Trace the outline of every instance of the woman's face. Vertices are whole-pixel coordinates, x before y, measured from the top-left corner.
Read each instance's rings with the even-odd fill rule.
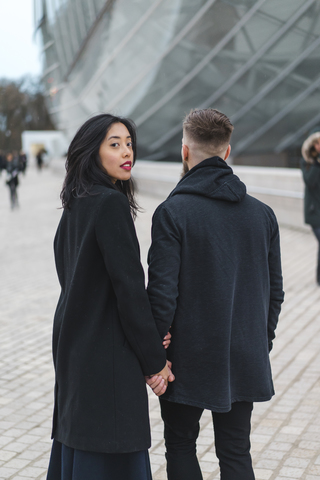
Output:
[[[320,139],[318,139],[314,141],[313,145],[317,153],[320,154]]]
[[[108,131],[104,140],[100,146],[99,153],[100,159],[103,166],[114,184],[118,180],[129,180],[131,176],[131,171],[133,164],[133,153],[131,137],[129,132],[125,125],[121,123],[114,123]]]

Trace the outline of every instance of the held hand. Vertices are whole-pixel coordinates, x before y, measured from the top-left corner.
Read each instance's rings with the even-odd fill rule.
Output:
[[[171,335],[169,331],[164,338],[163,345],[166,350],[169,346],[171,342]]]
[[[157,396],[161,396],[165,392],[167,387],[166,387],[164,379],[161,376],[155,375],[151,377],[145,377],[146,382]]]
[[[175,376],[173,374],[171,370],[172,364],[172,362],[168,361],[166,366],[159,374],[148,377],[145,377],[146,383],[151,387],[153,391],[157,396],[161,396],[166,391],[168,382],[172,382],[175,380]],[[167,381],[165,380],[164,375],[167,375]]]
[[[173,374],[171,368],[172,370],[172,362],[171,362],[167,360],[167,364],[170,372],[170,374],[168,378],[168,382],[173,382],[175,379],[175,375]]]
[[[168,360],[165,366],[160,372],[155,375],[160,376],[163,378],[163,379],[167,388],[168,385],[168,380],[170,376],[171,372],[168,365]]]

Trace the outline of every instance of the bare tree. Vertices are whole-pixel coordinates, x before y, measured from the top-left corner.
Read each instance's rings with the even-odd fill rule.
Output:
[[[37,79],[28,76],[17,80],[0,79],[0,150],[21,150],[21,133],[25,130],[54,130],[55,128],[51,121],[45,104],[42,86]]]

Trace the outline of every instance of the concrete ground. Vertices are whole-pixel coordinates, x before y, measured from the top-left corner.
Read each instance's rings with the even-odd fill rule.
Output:
[[[39,173],[30,167],[19,188],[20,209],[10,212],[8,190],[4,183],[4,176],[0,177],[0,407],[0,479],[23,480],[45,478],[51,444],[50,437],[53,391],[53,372],[51,356],[51,332],[53,316],[59,293],[59,288],[54,266],[52,246],[53,238],[61,213],[59,201],[61,178],[47,169]],[[257,480],[320,480],[320,289],[315,283],[316,243],[313,234],[281,228],[283,264],[286,297],[277,332],[277,338],[271,355],[276,394],[272,401],[255,405],[252,426],[252,452]],[[204,412],[198,446],[198,453],[205,480],[219,479],[218,463],[215,456],[210,412]],[[166,479],[162,428],[157,399],[150,391],[150,410],[153,443],[150,452],[154,480]],[[144,264],[149,243],[151,215],[160,200],[141,196],[140,203],[146,211],[136,222]]]

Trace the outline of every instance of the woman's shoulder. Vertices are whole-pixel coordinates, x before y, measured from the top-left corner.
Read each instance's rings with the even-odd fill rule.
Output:
[[[118,190],[107,186],[101,185],[97,185],[97,184],[92,186],[89,192],[88,197],[94,201],[94,203],[100,204],[101,202],[106,201],[117,201],[117,200],[121,202],[121,201],[124,196],[124,200],[127,200],[126,196]]]
[[[97,195],[102,194],[111,193],[109,194],[115,193],[119,193],[119,192],[110,186],[98,184],[93,184],[95,185],[92,185],[89,191],[89,194],[97,196]]]
[[[118,190],[101,185],[93,185],[90,189],[86,194],[72,199],[69,212],[75,211],[90,210],[94,213],[97,213],[103,205],[109,205],[115,208],[118,206],[120,208],[124,206],[129,208],[129,203],[127,197],[122,193]]]
[[[110,188],[99,185],[95,185],[90,193],[92,198],[94,198],[94,202],[98,216],[101,212],[105,213],[105,211],[129,211],[130,209],[129,202],[126,196],[121,192],[115,189]]]

